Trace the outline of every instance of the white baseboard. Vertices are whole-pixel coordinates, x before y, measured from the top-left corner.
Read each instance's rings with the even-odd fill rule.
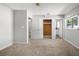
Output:
[[[26,42],[14,42],[14,44],[29,44]]]
[[[0,48],[0,51],[12,45],[14,43],[10,43]]]
[[[79,46],[75,45],[75,44],[68,40],[64,39],[66,41],[78,49],[79,49]]]

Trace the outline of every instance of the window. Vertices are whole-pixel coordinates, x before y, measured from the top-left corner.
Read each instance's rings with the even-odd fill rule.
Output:
[[[78,29],[79,28],[78,24],[79,26],[79,16],[77,14],[76,16],[70,17],[65,20],[65,27],[68,29]]]

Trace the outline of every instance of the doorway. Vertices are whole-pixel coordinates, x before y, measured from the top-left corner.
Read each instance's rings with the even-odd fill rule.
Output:
[[[53,38],[52,37],[52,20],[50,19],[44,19],[43,22],[43,37],[49,39]]]
[[[56,38],[58,39],[62,39],[63,37],[63,26],[62,19],[57,19],[56,24]]]

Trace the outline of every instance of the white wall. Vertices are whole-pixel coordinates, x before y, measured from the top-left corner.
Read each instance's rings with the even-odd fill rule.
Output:
[[[32,25],[31,38],[34,39],[43,39],[43,20],[46,19],[52,19],[52,39],[56,39],[56,17],[55,16],[45,17],[42,15],[34,15],[32,18]]]
[[[60,25],[59,30],[59,36],[62,37],[62,18],[59,22]]]
[[[69,42],[76,47],[79,48],[79,30],[71,29],[65,29],[65,24],[64,23],[65,19],[63,22],[64,27],[62,28],[64,28],[63,33],[64,39]],[[79,7],[77,7],[75,8],[67,14],[65,18],[71,16],[78,14],[79,14]]]
[[[56,39],[56,18],[58,17],[54,16],[53,16],[51,17],[52,21],[52,39]]]
[[[40,15],[34,15],[32,18],[32,23],[31,34],[31,38],[34,39],[42,39],[43,37],[43,17]]]
[[[13,40],[12,37],[13,39],[12,34],[13,36],[12,29],[12,25],[13,27],[12,22],[12,10],[5,6],[1,5],[0,6],[0,50],[1,50],[11,45]]]

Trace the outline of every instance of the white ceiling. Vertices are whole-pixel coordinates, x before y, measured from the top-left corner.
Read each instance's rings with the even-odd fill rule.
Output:
[[[30,12],[34,14],[44,14],[49,13],[53,15],[60,15],[65,14],[72,10],[74,8],[79,5],[78,3],[40,3],[40,6],[36,6],[35,3],[5,3],[2,5],[5,5],[15,10],[17,10],[28,9],[29,11]]]

